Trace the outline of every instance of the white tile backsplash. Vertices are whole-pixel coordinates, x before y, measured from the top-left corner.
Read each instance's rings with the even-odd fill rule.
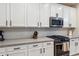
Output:
[[[67,34],[67,29],[55,29],[45,28],[41,29],[43,28],[39,29],[41,28],[35,29],[31,29],[33,28],[29,29],[20,29],[16,30],[18,29],[13,29],[9,31],[7,30],[8,31],[4,31],[4,38],[7,39],[13,39],[26,38],[31,38],[33,34],[34,31],[37,30],[39,34],[38,36],[40,37],[52,35],[62,35],[66,36]]]

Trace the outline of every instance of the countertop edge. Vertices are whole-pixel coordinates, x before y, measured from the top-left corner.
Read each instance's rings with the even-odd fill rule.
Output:
[[[40,41],[39,40],[37,41],[32,41],[19,43],[9,44],[5,45],[7,44],[0,45],[0,48],[5,47],[11,46],[22,45],[31,44],[38,43],[49,42],[53,42],[55,40],[48,38],[50,40],[44,40],[44,39]],[[18,38],[17,40],[19,41]],[[25,40],[27,40],[26,38]]]

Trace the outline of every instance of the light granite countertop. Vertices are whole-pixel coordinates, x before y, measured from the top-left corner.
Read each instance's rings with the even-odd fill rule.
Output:
[[[79,38],[79,37],[70,37],[70,39],[74,39]]]
[[[54,40],[50,38],[44,37],[40,37],[42,38],[34,39],[10,39],[12,40],[8,39],[10,40],[0,41],[0,47],[4,47],[16,45],[29,44],[34,43],[47,42],[52,41],[53,43]]]

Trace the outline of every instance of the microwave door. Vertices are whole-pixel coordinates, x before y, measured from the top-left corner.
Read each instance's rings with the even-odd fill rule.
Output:
[[[63,22],[62,18],[54,18],[56,17],[50,19],[50,27],[62,27],[63,26]]]

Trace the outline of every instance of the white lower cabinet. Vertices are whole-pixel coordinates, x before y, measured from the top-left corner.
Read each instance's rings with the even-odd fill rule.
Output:
[[[29,56],[54,56],[54,51],[53,42],[43,42],[45,43],[34,44],[30,45],[29,48]]]
[[[54,56],[54,47],[52,46],[54,46],[53,42],[45,42],[41,43],[37,43],[25,45],[12,46],[1,48],[0,49],[0,56]]]
[[[53,42],[46,42],[44,43],[43,44],[43,55],[46,56],[54,56],[54,48],[53,44],[54,46]]]
[[[71,39],[70,42],[70,55],[74,55],[78,53],[79,53],[79,41],[78,43],[79,39],[77,38],[73,39]]]
[[[75,53],[75,41],[76,40],[72,39],[70,41],[70,55],[74,55]]]
[[[31,56],[42,56],[42,43],[34,43],[36,44],[32,44],[28,45],[28,53],[29,51],[28,55]]]
[[[34,49],[29,49],[29,56],[42,56],[41,51],[40,52],[41,48],[36,48]]]

